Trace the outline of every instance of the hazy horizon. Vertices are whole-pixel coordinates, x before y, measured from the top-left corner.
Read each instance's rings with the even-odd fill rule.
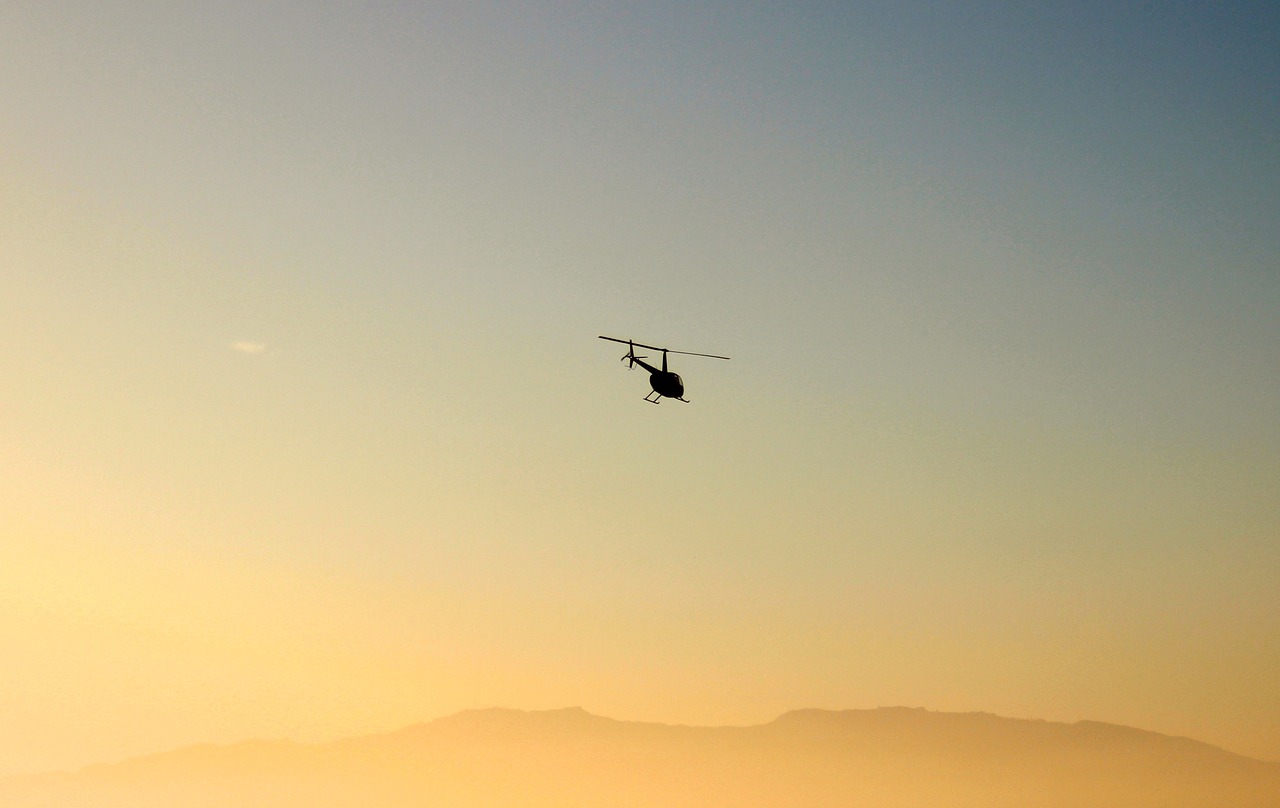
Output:
[[[220,743],[196,742],[172,748],[150,750],[141,754],[93,761],[65,769],[0,774],[0,778],[21,779],[31,776],[73,774],[162,757],[173,754],[218,747],[229,748],[278,743],[312,747],[347,744],[377,738],[399,736],[423,727],[468,719],[475,716],[580,716],[613,724],[685,729],[759,729],[788,719],[816,715],[823,716],[924,714],[948,719],[987,718],[1005,722],[1068,727],[1090,725],[1108,727],[1120,731],[1132,731],[1173,741],[1188,741],[1247,760],[1280,766],[1280,760],[1259,759],[1194,738],[1160,733],[1143,728],[1084,719],[1070,722],[1060,722],[1030,717],[1003,716],[985,711],[950,712],[910,705],[889,705],[867,708],[824,708],[800,707],[785,711],[766,720],[744,724],[719,724],[705,725],[658,721],[639,721],[625,717],[601,715],[576,704],[535,710],[495,706],[466,708],[453,713],[408,722],[394,727],[361,734],[302,742],[289,737],[248,737]]]
[[[848,709],[900,704],[1064,722],[1094,720],[1198,740],[1257,759],[1280,760],[1280,75],[1280,8],[1268,3],[860,4],[387,2],[339,8],[300,2],[5,4],[0,10],[0,341],[5,353],[0,453],[0,739],[0,773],[48,771],[190,745],[264,737],[331,741],[492,704],[531,711],[575,703],[601,715],[702,726],[755,724],[797,707]],[[600,334],[732,358],[671,357],[691,403],[644,404],[647,383]]]
[[[1009,807],[1090,805],[1099,808],[1208,808],[1228,804],[1242,808],[1273,808],[1280,803],[1280,764],[1256,762],[1192,740],[1094,722],[1065,724],[1004,718],[984,713],[944,713],[908,708],[839,711],[799,710],[751,727],[700,727],[619,721],[571,708],[534,712],[505,709],[472,710],[388,733],[316,745],[259,741],[223,746],[201,745],[64,774],[0,779],[0,804],[94,808],[106,802],[136,806],[215,805],[328,808],[363,805],[503,806],[577,805],[752,806],[848,804],[869,801],[881,806]]]

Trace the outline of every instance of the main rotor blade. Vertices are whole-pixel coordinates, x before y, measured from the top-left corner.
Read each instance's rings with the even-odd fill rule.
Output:
[[[662,350],[659,348],[655,348],[652,346],[642,345],[630,340],[625,340],[602,335],[598,338],[605,340],[616,342],[622,344],[626,344],[639,347],[649,348],[655,350]]]
[[[688,355],[727,360],[731,357],[701,353],[689,352],[663,349],[666,353]]]
[[[698,356],[710,358],[714,358],[726,360],[730,359],[729,357],[709,354],[672,350],[665,348],[637,343],[631,340],[626,340],[600,335],[599,338],[602,339],[628,345],[667,353]]]

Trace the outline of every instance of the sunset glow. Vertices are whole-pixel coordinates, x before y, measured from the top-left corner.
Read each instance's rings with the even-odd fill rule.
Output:
[[[0,776],[73,768],[207,742],[277,739],[317,742],[389,730],[473,708],[549,709],[576,706],[616,719],[702,725],[758,725],[796,708],[865,709],[895,705],[1067,722],[1091,719],[1200,740],[1260,760],[1280,759],[1280,36],[1280,13],[1267,4],[839,4],[795,10],[783,4],[165,3],[13,3],[0,10],[0,343],[6,350],[0,456]],[[644,404],[647,384],[599,334],[734,358],[672,357],[692,403]]]

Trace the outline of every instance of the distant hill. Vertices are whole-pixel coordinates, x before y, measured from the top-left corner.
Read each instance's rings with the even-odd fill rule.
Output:
[[[1096,722],[1068,724],[902,708],[840,711],[805,710],[788,713],[769,723],[750,727],[692,727],[610,720],[575,708],[534,713],[500,709],[469,711],[395,732],[315,745],[257,741],[223,746],[205,745],[63,773],[0,780],[0,806],[7,808],[287,808],[422,807],[515,808],[622,806],[770,808],[868,805],[883,808],[1187,807],[1280,808],[1280,764],[1249,759],[1200,742]]]

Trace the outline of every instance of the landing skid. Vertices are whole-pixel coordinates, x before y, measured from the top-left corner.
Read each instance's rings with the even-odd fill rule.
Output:
[[[663,396],[657,393],[655,398],[655,393],[651,393],[643,399],[650,403],[657,404],[661,403]],[[686,403],[690,403],[689,400],[682,397],[668,397]]]

